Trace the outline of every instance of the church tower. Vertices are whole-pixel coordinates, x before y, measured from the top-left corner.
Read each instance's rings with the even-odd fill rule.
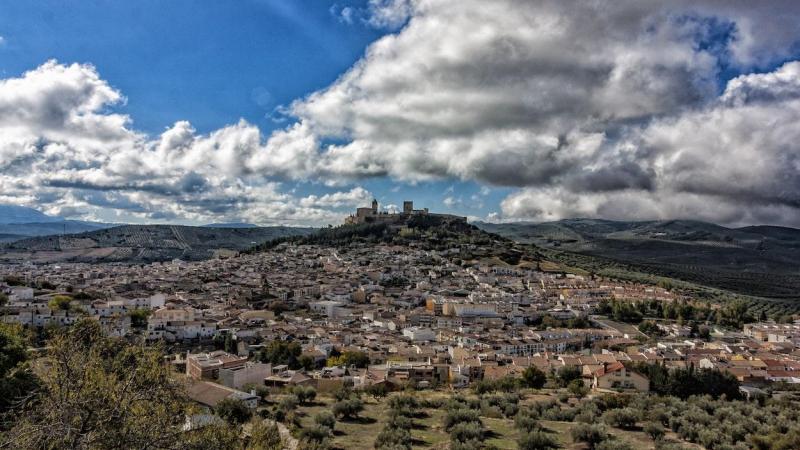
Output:
[[[373,199],[372,203],[372,207],[373,213],[377,215],[378,211],[378,203],[376,199]]]

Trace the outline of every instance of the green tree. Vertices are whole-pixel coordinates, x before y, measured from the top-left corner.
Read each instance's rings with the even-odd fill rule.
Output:
[[[382,398],[386,397],[388,393],[388,389],[386,385],[382,383],[378,384],[372,384],[368,386],[365,390],[366,393],[371,396],[376,400]]]
[[[0,323],[0,417],[4,414],[17,402],[32,391],[38,386],[38,380],[29,368],[27,348],[28,343],[22,327],[16,324],[8,324]]]
[[[546,374],[536,367],[534,366],[530,366],[524,370],[522,374],[522,378],[524,385],[531,388],[540,389],[544,386],[547,380]]]
[[[146,309],[135,309],[129,313],[131,319],[131,323],[133,327],[138,328],[146,328],[149,315],[150,315],[151,311]]]
[[[71,297],[62,295],[54,295],[48,303],[49,308],[52,310],[70,310],[70,303],[73,299]]]
[[[334,415],[328,411],[322,411],[315,415],[313,420],[316,424],[327,427],[331,430],[335,429],[336,420]]]
[[[582,423],[577,423],[570,431],[570,435],[575,442],[582,442],[587,444],[593,450],[598,444],[606,439],[607,435],[605,428],[601,425],[593,425]]]
[[[243,401],[233,398],[226,398],[218,403],[214,408],[214,413],[228,423],[237,426],[249,421],[252,416],[252,412]]]
[[[296,396],[300,404],[304,405],[311,402],[315,400],[317,393],[313,387],[309,386],[295,386],[289,391]]]
[[[365,368],[370,364],[370,359],[366,353],[358,351],[347,351],[338,356],[329,357],[326,363],[327,367],[340,366],[350,367],[354,366],[358,368]]]
[[[335,416],[347,419],[357,417],[363,409],[363,402],[357,397],[354,396],[347,399],[336,402],[332,407],[332,411]]]
[[[565,387],[569,385],[569,383],[576,379],[581,379],[581,374],[580,370],[575,366],[562,366],[556,373],[556,379],[558,383],[561,387]]]
[[[258,359],[262,362],[268,362],[274,365],[286,364],[293,369],[301,368],[298,359],[303,350],[297,342],[289,342],[278,340],[273,340],[258,354]]]
[[[574,395],[578,398],[582,398],[588,393],[588,389],[584,383],[581,379],[573,379],[569,384],[567,388],[570,393]]]
[[[665,430],[661,424],[657,422],[648,422],[644,427],[644,432],[649,436],[655,441],[662,439],[665,434]]]
[[[169,368],[162,364],[162,354],[158,349],[128,344],[120,339],[105,337],[97,321],[85,319],[58,334],[49,341],[46,357],[48,369],[41,376],[41,386],[36,395],[19,408],[16,420],[6,437],[5,447],[17,448],[193,448],[184,442],[180,427],[188,410],[183,387],[170,376]]]

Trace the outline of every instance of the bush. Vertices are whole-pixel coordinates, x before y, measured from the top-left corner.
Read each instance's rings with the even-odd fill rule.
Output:
[[[451,441],[465,442],[473,440],[482,441],[483,439],[485,430],[480,422],[460,422],[451,427],[450,432]]]
[[[309,386],[295,386],[289,391],[296,396],[300,404],[306,404],[314,401],[316,397],[317,393],[313,387]]]
[[[592,425],[579,423],[570,430],[570,435],[575,442],[582,442],[587,444],[590,448],[594,449],[596,445],[605,440],[607,436],[607,432],[603,426],[598,424]]]
[[[405,408],[411,410],[417,410],[420,406],[417,398],[412,395],[405,394],[401,394],[393,397],[389,400],[388,404],[391,409],[401,409]]]
[[[665,434],[665,431],[661,423],[655,422],[648,422],[644,427],[644,432],[649,436],[655,441],[662,439]]]
[[[330,437],[332,433],[332,429],[319,424],[315,424],[310,427],[303,429],[301,432],[301,436],[304,440],[309,441],[322,442],[326,440]]]
[[[334,430],[336,422],[335,416],[331,412],[327,411],[321,411],[315,415],[313,420],[315,424],[329,428],[330,430]]]
[[[385,384],[372,384],[365,389],[366,393],[376,399],[386,397],[388,393],[388,389]]]
[[[351,398],[337,402],[333,405],[332,410],[333,414],[337,417],[346,418],[353,418],[358,416],[361,411],[363,411],[363,403],[358,397],[351,397]]]
[[[284,413],[288,413],[295,410],[299,404],[299,400],[296,395],[289,395],[282,398],[278,404],[278,409]]]
[[[405,449],[410,450],[412,447],[412,437],[409,430],[401,428],[397,428],[385,427],[378,435],[374,444],[375,449],[383,449],[390,450]]]
[[[558,448],[557,442],[549,435],[541,431],[534,431],[523,434],[518,440],[518,446],[520,450],[546,450]]]
[[[252,416],[252,412],[242,400],[228,398],[221,401],[215,406],[214,411],[216,415],[230,424],[235,425],[239,425],[248,421]]]
[[[540,430],[541,426],[536,418],[530,415],[526,412],[520,412],[515,418],[515,427],[522,432],[527,433]]]
[[[468,409],[454,409],[447,412],[444,418],[444,429],[449,432],[456,424],[464,422],[480,422],[479,416],[476,411]]]
[[[631,429],[635,427],[639,417],[638,412],[631,408],[624,408],[622,409],[616,409],[605,412],[602,416],[603,421],[607,424],[617,428],[626,429]]]
[[[579,399],[584,397],[588,393],[588,389],[585,385],[581,379],[575,379],[570,382],[568,386],[568,391],[574,395]]]
[[[618,440],[613,440],[609,439],[611,440],[606,440],[599,443],[593,448],[596,450],[633,450],[632,446],[626,442]]]

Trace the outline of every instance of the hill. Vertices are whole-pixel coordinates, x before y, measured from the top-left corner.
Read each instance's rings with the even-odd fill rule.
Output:
[[[312,233],[313,229],[288,227],[220,228],[160,225],[124,225],[111,228],[82,233],[27,238],[7,244],[0,251],[0,261],[13,262],[24,260],[42,263],[64,261],[87,262],[142,262],[163,261],[177,258],[187,260],[200,260],[241,250],[278,238]]]
[[[521,242],[551,250],[550,255],[556,258],[573,259],[570,254],[593,256],[592,262],[583,261],[584,269],[597,271],[615,263],[626,265],[635,270],[678,279],[748,295],[781,299],[800,299],[800,230],[785,227],[755,226],[740,228],[729,228],[705,222],[680,220],[666,221],[622,222],[591,219],[571,219],[554,222],[542,223],[509,223],[503,224],[475,223],[479,228]]]
[[[30,223],[55,222],[63,220],[61,218],[49,216],[35,209],[21,206],[13,205],[0,204],[0,224]]]

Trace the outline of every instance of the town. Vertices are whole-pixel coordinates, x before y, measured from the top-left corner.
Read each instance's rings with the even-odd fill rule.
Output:
[[[254,411],[264,407],[259,391],[286,392],[310,387],[319,396],[345,388],[360,392],[416,390],[457,392],[508,380],[523,380],[533,370],[555,380],[569,375],[573,392],[594,394],[635,392],[646,393],[654,389],[645,369],[650,364],[670,370],[706,369],[719,371],[736,379],[743,399],[783,394],[784,386],[800,385],[800,323],[744,322],[724,308],[663,287],[559,270],[542,261],[505,261],[497,255],[498,242],[466,243],[436,250],[418,240],[405,244],[354,242],[343,246],[281,242],[266,250],[195,262],[177,260],[138,265],[65,263],[42,265],[28,263],[0,266],[0,292],[5,296],[1,319],[41,334],[88,319],[96,320],[106,335],[166,347],[166,364],[189,381],[188,396],[206,411],[187,418],[187,430],[213,422],[213,410],[230,398],[238,399]],[[407,235],[410,230],[400,218],[427,215],[407,204],[406,211],[387,221]],[[380,217],[375,204],[349,218],[345,227],[370,226],[352,217]]]

